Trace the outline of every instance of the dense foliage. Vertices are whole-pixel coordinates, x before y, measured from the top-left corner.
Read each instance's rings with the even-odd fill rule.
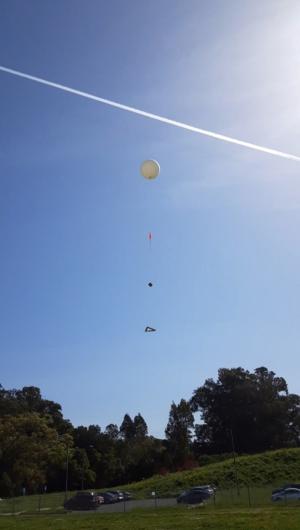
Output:
[[[162,440],[149,435],[147,424],[139,412],[133,419],[126,413],[120,426],[111,423],[103,430],[97,425],[75,427],[63,417],[61,406],[57,403],[44,399],[37,387],[25,387],[20,390],[7,390],[0,386],[0,496],[19,494],[25,489],[27,493],[61,490],[65,488],[66,472],[68,467],[68,485],[70,489],[110,486],[132,482],[170,471],[189,469],[211,461],[218,461],[229,452],[250,453],[283,447],[298,447],[300,440],[300,396],[289,394],[286,381],[264,368],[258,368],[252,373],[241,368],[219,370],[217,382],[209,378],[202,386],[195,390],[190,401],[182,399],[178,405],[172,403],[166,431],[166,439]],[[195,424],[195,416],[200,412],[201,424]]]
[[[210,379],[206,380],[204,385],[195,391],[190,403],[193,411],[200,411],[202,424],[196,426],[196,437],[195,442],[200,453],[206,450],[210,452],[219,453],[229,451],[233,441],[238,452],[250,453],[283,447],[299,446],[300,436],[300,396],[288,393],[287,382],[281,377],[276,377],[273,371],[269,371],[264,367],[259,367],[252,373],[241,368],[233,369],[219,369],[217,382]]]

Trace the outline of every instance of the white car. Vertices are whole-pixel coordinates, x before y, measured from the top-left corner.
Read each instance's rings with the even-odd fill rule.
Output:
[[[294,488],[286,488],[282,490],[272,494],[272,501],[274,502],[281,501],[296,500],[300,500],[300,489]]]

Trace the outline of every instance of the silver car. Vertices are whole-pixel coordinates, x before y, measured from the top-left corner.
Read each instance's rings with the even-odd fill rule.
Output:
[[[294,488],[286,488],[280,491],[279,491],[272,494],[272,501],[274,502],[281,501],[300,500],[300,489]]]

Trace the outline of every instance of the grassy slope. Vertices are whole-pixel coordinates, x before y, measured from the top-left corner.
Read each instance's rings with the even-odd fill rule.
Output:
[[[249,510],[235,510],[219,513],[207,513],[201,508],[190,510],[183,508],[174,508],[172,509],[148,510],[137,510],[131,513],[120,514],[74,515],[66,515],[26,517],[9,518],[5,517],[0,518],[0,530],[43,530],[47,528],[54,530],[99,530],[197,530],[203,529],[208,530],[300,530],[300,514],[298,509]]]
[[[157,491],[159,496],[177,495],[180,491],[193,485],[211,483],[215,483],[218,487],[216,499],[216,507],[229,506],[236,504],[248,506],[250,496],[251,506],[270,505],[271,488],[289,481],[295,481],[300,482],[300,449],[285,449],[251,456],[237,457],[238,479],[241,488],[240,495],[236,495],[236,489],[233,485],[235,476],[233,463],[232,459],[208,465],[189,471],[174,473],[164,476],[155,476],[150,479],[120,487],[120,489],[129,490],[138,498],[146,498],[150,496],[152,491]],[[40,505],[41,510],[56,510],[62,507],[64,499],[64,492],[43,495],[39,497],[35,495],[0,501],[0,514],[27,512],[36,513]],[[251,485],[250,493],[242,485]],[[264,484],[269,486],[261,488]],[[73,495],[69,491],[69,496]]]
[[[244,486],[248,485],[254,486],[270,484],[277,485],[290,481],[296,481],[300,482],[300,448],[298,449],[284,449],[255,455],[238,457],[236,460],[237,464],[237,470],[239,485]],[[233,459],[229,459],[224,461],[188,471],[173,473],[163,476],[155,476],[149,479],[139,482],[123,486],[122,489],[128,489],[140,497],[148,496],[150,491],[156,491],[161,495],[166,495],[170,493],[176,493],[181,490],[194,485],[214,483],[220,488],[228,488],[234,483],[235,477]]]

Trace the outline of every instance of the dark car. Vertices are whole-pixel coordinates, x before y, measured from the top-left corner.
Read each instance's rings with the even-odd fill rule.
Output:
[[[77,494],[68,500],[64,504],[64,508],[68,510],[96,510],[104,502],[102,497],[92,492],[78,492]]]
[[[110,490],[112,491],[107,492],[113,494],[115,496],[116,502],[119,502],[124,500],[124,496],[122,492],[120,491],[114,490]]]
[[[104,501],[104,504],[112,504],[118,502],[117,496],[113,494],[110,492],[101,492],[96,495],[98,495],[102,497]]]
[[[285,488],[280,491],[273,493],[272,494],[271,500],[274,502],[283,501],[291,501],[289,500],[299,501],[300,499],[300,489],[296,488]]]
[[[190,489],[185,491],[177,497],[177,503],[192,504],[199,504],[204,502],[204,501],[209,499],[212,495],[207,489],[199,488],[192,488]]]

